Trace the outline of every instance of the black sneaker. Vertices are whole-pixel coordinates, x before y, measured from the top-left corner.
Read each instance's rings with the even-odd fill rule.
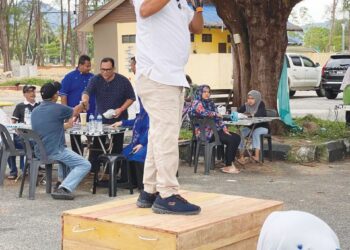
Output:
[[[151,208],[159,193],[158,192],[153,194],[145,192],[146,191],[141,191],[136,204],[139,208]]]
[[[200,213],[201,209],[200,207],[190,203],[182,197],[179,195],[173,195],[167,198],[162,198],[158,195],[156,199],[153,204],[152,209],[154,213],[161,214],[166,214],[187,215],[196,215]]]
[[[73,200],[74,198],[74,197],[70,191],[62,187],[60,188],[58,188],[57,191],[52,193],[51,195],[53,199],[66,200]]]

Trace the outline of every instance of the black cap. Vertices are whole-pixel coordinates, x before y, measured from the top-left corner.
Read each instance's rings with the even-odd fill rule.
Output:
[[[32,91],[36,89],[36,87],[32,85],[25,85],[23,88],[23,93],[25,93],[29,91]]]
[[[54,82],[52,83],[47,83],[42,86],[40,92],[43,100],[50,99],[61,89],[61,84],[58,82]]]

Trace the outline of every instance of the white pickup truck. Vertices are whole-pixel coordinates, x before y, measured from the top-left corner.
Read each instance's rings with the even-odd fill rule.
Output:
[[[296,91],[311,91],[309,90],[315,91],[319,97],[324,97],[325,95],[324,89],[320,88],[321,76],[322,70],[319,63],[315,63],[310,59],[302,55],[290,53],[286,53],[287,64],[288,70],[288,75],[289,93],[292,98]]]

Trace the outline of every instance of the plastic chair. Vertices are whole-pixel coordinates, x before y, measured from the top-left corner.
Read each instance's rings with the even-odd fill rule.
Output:
[[[0,132],[2,147],[0,158],[1,159],[0,166],[0,186],[2,186],[4,182],[5,175],[7,164],[8,158],[12,156],[23,156],[25,155],[25,151],[21,149],[16,149],[14,143],[10,134],[6,127],[4,125],[0,124]]]
[[[218,133],[215,122],[213,118],[193,118],[193,123],[197,126],[199,126],[200,132],[200,136],[197,140],[195,156],[194,163],[195,164],[194,169],[194,173],[197,173],[198,160],[199,156],[200,147],[204,145],[204,150],[205,174],[208,175],[210,171],[210,169],[214,169],[215,157],[215,151],[214,149],[218,146],[222,145],[221,141],[220,141]],[[214,141],[210,142],[209,143],[206,137],[205,128],[208,126],[212,129],[214,137]]]
[[[52,165],[59,162],[49,159],[45,149],[42,141],[40,137],[35,131],[27,129],[18,129],[18,134],[23,138],[24,142],[26,156],[28,164],[25,164],[24,172],[23,175],[25,176],[29,165],[29,199],[34,200],[35,198],[35,190],[36,190],[39,168],[41,165],[45,165],[46,173],[46,193],[51,193],[52,187]],[[22,196],[24,185],[25,179],[23,176],[21,183],[19,194],[19,197],[23,197]],[[33,144],[39,149],[40,159],[36,156],[33,150]]]
[[[264,134],[260,136],[260,143],[261,147],[260,154],[259,159],[260,157],[260,162],[264,163],[264,139],[266,139],[268,144],[268,151],[269,159],[272,163],[273,154],[272,156],[272,139],[271,130],[269,126],[268,130],[268,134]],[[278,117],[278,114],[276,110],[272,109],[266,109],[266,117]]]
[[[132,193],[133,195],[133,185],[131,171],[128,160],[127,159],[124,155],[118,154],[104,154],[99,156],[99,160],[104,164],[106,164],[109,169],[109,178],[108,183],[109,193],[109,197],[116,197],[117,193],[117,186],[121,187],[125,187],[129,189],[131,195]],[[122,166],[122,164],[125,164],[127,171],[127,176],[128,180],[126,183],[122,183],[118,184],[117,181],[117,175],[118,171]],[[96,194],[96,190],[98,183],[98,173],[99,171],[97,170],[94,175],[93,190],[92,194]]]

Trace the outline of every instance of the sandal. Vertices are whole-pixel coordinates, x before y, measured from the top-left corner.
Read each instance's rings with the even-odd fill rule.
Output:
[[[222,167],[221,172],[231,174],[239,174],[240,172],[239,170],[233,167],[224,167],[226,168],[223,168]]]
[[[244,166],[247,162],[245,158],[241,159],[238,159],[236,160],[240,165]]]
[[[251,159],[253,162],[254,163],[260,163],[260,160],[258,159],[253,158],[255,157],[251,157]]]

